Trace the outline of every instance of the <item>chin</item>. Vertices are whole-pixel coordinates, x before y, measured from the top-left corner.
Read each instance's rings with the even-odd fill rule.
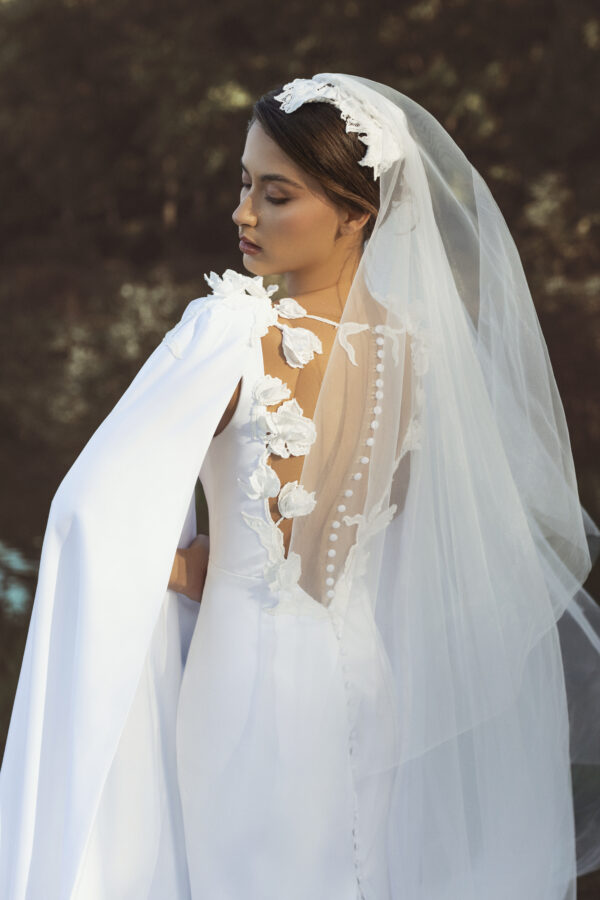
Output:
[[[263,274],[259,270],[261,265],[257,265],[257,261],[253,257],[249,255],[242,254],[242,264],[246,270],[254,274]]]
[[[242,255],[242,263],[245,269],[254,275],[259,275],[264,276],[273,274],[277,274],[277,271],[264,262],[262,262],[258,259],[250,255]]]

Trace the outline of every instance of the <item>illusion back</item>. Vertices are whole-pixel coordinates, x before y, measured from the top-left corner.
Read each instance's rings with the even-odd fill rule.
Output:
[[[303,327],[310,327],[322,347],[322,353],[317,353],[302,367],[292,366],[286,357],[283,347],[283,336],[276,325],[269,326],[267,333],[261,338],[264,370],[265,374],[281,380],[290,390],[290,398],[296,401],[305,417],[312,420],[323,378],[335,336],[335,326],[332,321],[311,320],[304,316],[297,324]],[[267,458],[267,462],[277,475],[282,487],[300,481],[305,454],[291,454],[286,457],[270,451]],[[286,558],[289,548],[293,516],[282,518],[279,508],[277,495],[269,498],[269,508],[273,521],[278,523],[283,535]],[[278,404],[267,405],[267,411],[275,412]]]

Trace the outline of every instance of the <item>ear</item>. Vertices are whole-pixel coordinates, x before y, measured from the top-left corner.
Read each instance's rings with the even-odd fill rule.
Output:
[[[350,236],[359,233],[369,220],[370,216],[369,212],[350,210],[345,209],[340,212],[338,231],[338,235]]]

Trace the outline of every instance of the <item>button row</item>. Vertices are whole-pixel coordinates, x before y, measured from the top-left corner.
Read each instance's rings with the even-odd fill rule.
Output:
[[[381,361],[384,357],[384,339],[381,335],[382,326],[375,326],[374,330],[380,334],[376,339],[376,343],[379,349],[376,351],[379,361],[374,368],[380,374],[384,369],[384,365]],[[378,418],[382,412],[382,407],[379,402],[372,408],[373,418],[370,424],[370,429],[375,432],[379,426]],[[378,402],[383,399],[383,387],[384,383],[382,377],[377,377],[375,381],[375,398]],[[326,596],[331,600],[335,595],[333,588],[336,580],[330,575],[324,580],[327,587]],[[329,542],[334,543],[339,539],[336,530],[340,528],[339,520],[334,520],[331,525],[332,530],[328,536]],[[357,471],[350,476],[353,481],[360,481],[363,475],[362,471]],[[368,465],[370,461],[370,456],[364,455],[359,458],[360,465]],[[327,552],[328,559],[336,558],[336,548],[330,547]],[[329,573],[336,571],[334,562],[328,562],[325,570]],[[345,499],[353,496],[354,492],[352,488],[346,488],[343,493]],[[374,436],[369,436],[365,442],[368,447],[372,447],[374,443]],[[337,512],[346,513],[346,505],[342,503],[337,506]]]

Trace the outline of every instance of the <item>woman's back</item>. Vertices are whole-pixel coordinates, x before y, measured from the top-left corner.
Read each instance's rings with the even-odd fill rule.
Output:
[[[287,550],[292,516],[282,518],[271,471],[280,484],[279,496],[300,480],[305,437],[310,441],[310,421],[336,330],[335,324],[302,317],[294,321],[293,328],[310,329],[314,337],[284,332],[275,324],[258,340],[230,404],[238,400],[226,426],[213,438],[200,473],[209,508],[210,556],[202,600],[185,667],[178,707],[177,734],[177,767],[193,897],[214,896],[252,900],[302,900],[309,896],[346,900],[359,896],[361,870],[351,764],[352,742],[346,704],[358,698],[338,665],[339,647],[334,614],[306,594],[295,610],[273,615],[273,596],[268,584],[276,551],[275,533],[281,528]],[[297,403],[302,412],[277,426],[276,411],[287,403]],[[323,718],[322,691],[328,685],[328,718]],[[316,338],[323,353],[305,350]],[[310,507],[296,497],[298,515]]]
[[[336,320],[312,316],[298,305],[295,309],[304,313],[292,321],[280,316],[255,343],[248,367],[234,391],[213,438],[200,473],[209,506],[211,553],[213,560],[229,542],[227,534],[219,532],[219,522],[235,519],[244,527],[244,518],[240,516],[240,510],[254,519],[263,518],[266,526],[271,522],[282,535],[284,554],[288,553],[292,523],[295,515],[308,515],[315,502],[302,492],[301,477],[304,460],[315,433],[312,420],[328,360],[336,333]],[[280,539],[274,529],[269,529],[275,540]]]

